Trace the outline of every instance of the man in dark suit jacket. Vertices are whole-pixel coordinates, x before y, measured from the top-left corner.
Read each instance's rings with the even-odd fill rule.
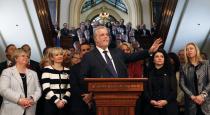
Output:
[[[147,50],[131,54],[127,54],[123,53],[120,49],[110,49],[108,48],[110,40],[107,28],[103,26],[100,26],[95,29],[94,34],[94,39],[96,46],[97,47],[85,55],[84,56],[82,60],[81,65],[80,74],[82,78],[87,77],[109,78],[114,77],[128,77],[128,75],[126,63],[130,62],[135,61],[149,57],[150,54],[158,49],[161,44],[162,46],[162,41],[160,38],[156,40],[148,51]],[[90,92],[89,96],[85,96],[83,99],[87,104],[91,103],[92,95]],[[110,59],[111,61],[111,65],[114,67],[110,67]],[[106,53],[103,52],[105,51]]]
[[[73,65],[70,69],[70,77],[71,91],[71,95],[70,100],[71,104],[70,109],[70,114],[73,115],[94,115],[90,109],[89,111],[89,108],[87,104],[83,100],[83,98],[85,98],[87,92],[86,91],[86,85],[82,79],[81,80],[80,75],[81,63],[80,62],[77,64]],[[82,59],[83,55],[90,51],[91,47],[88,43],[82,43],[80,49],[80,55]]]
[[[3,70],[7,68],[9,65],[8,66],[7,61],[4,61],[0,63],[0,74],[1,74]]]
[[[12,55],[16,49],[16,46],[14,44],[11,44],[7,45],[7,46],[5,50],[5,52],[7,60],[0,63],[0,73],[1,75],[2,71],[8,67],[9,67],[13,66],[12,59]]]
[[[126,63],[135,61],[149,57],[150,53],[151,53],[157,50],[162,43],[162,41],[160,38],[155,41],[149,50],[147,50],[131,54],[126,54],[121,51],[122,50],[116,49],[109,49],[108,47],[110,40],[107,28],[103,26],[100,26],[95,29],[94,38],[96,44],[96,48],[90,52],[85,55],[81,63],[81,77],[124,77],[128,77],[127,68]],[[102,52],[106,51],[108,56],[112,63],[115,72],[118,75],[114,76],[112,71],[107,63],[107,59],[104,53]]]

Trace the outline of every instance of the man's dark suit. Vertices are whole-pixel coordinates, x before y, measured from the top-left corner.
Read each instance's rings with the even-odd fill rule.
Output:
[[[106,63],[106,62],[102,56],[97,48],[95,48],[95,49],[91,51],[85,55],[84,56],[81,63],[81,69],[80,71],[81,77],[90,77],[105,78],[109,78],[113,77],[113,76]],[[115,48],[113,49],[109,49],[111,55],[118,75],[118,77],[128,77],[128,75],[126,63],[135,61],[149,57],[149,55],[148,51],[144,51],[136,53],[130,54],[131,55],[123,53],[120,49]],[[93,105],[94,107],[96,106],[94,105]]]
[[[88,107],[88,105],[84,102],[82,98],[84,98],[81,95],[88,92],[85,91],[87,91],[86,89],[86,85],[82,79],[80,77],[80,73],[81,63],[77,63],[79,64],[73,65],[70,69],[70,77],[71,91],[71,95],[70,100],[71,104],[70,109],[70,114],[73,115],[92,115],[89,110]]]
[[[0,74],[1,74],[3,70],[7,68],[7,61],[3,61],[5,62],[0,63]]]
[[[105,61],[97,48],[95,48],[95,49],[85,55],[81,63],[81,77],[91,77],[106,78],[113,77],[113,76],[106,63],[106,61]],[[137,53],[129,54],[131,55],[123,53],[120,49],[114,48],[116,49],[109,49],[111,55],[113,59],[115,67],[117,71],[118,75],[118,77],[128,77],[128,75],[126,63],[135,61],[149,57],[149,55],[148,51],[142,51]]]
[[[33,60],[30,60],[29,64],[30,64],[28,68],[35,71],[35,73],[36,71],[39,79],[40,81],[41,78],[41,73],[42,75],[41,70],[39,63]]]

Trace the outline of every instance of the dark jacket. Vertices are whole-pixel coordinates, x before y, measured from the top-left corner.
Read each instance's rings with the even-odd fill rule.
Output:
[[[160,115],[177,115],[178,111],[177,102],[176,104],[177,88],[177,84],[175,74],[171,74],[167,69],[162,68],[160,69],[153,69],[149,72],[148,76],[148,80],[146,83],[144,94],[146,103],[144,113],[147,115],[153,114],[153,115],[157,114],[157,110],[159,109],[154,108],[150,103],[151,100],[167,100],[168,103],[164,107],[161,111],[165,111]]]
[[[100,53],[96,47],[95,49],[85,55],[81,63],[81,69],[80,74],[81,72],[81,77],[93,77],[104,78],[113,77],[113,76],[101,54]],[[114,48],[116,49],[109,49],[111,55],[113,59],[117,73],[118,73],[118,77],[128,77],[127,67],[126,64],[127,63],[135,61],[149,57],[149,55],[148,51],[143,51],[136,53],[131,54],[127,54],[123,53],[120,49]]]
[[[8,67],[7,65],[7,61],[3,61],[5,62],[1,62],[0,65],[0,73],[1,75],[2,71]]]
[[[86,86],[84,82],[83,82],[84,80],[80,78],[80,74],[79,74],[81,66],[80,63],[77,64],[71,67],[70,72],[71,73],[70,76],[71,91],[70,104],[70,109],[71,113],[77,113],[78,115],[82,114],[80,115],[87,115],[88,113],[88,105],[84,102],[82,98],[84,97],[80,96],[85,93],[86,93],[86,88],[85,90]]]

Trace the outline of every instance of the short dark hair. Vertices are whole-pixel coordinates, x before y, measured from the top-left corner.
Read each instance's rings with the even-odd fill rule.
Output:
[[[164,63],[163,68],[165,68],[165,69],[167,73],[167,74],[172,75],[173,73],[171,72],[173,72],[170,61],[168,55],[164,49],[158,49],[157,51],[153,53],[152,57],[150,57],[149,62],[149,71],[152,71],[155,67],[155,65],[153,61],[155,56],[155,54],[159,52],[163,54],[164,58]]]
[[[7,52],[10,47],[14,46],[17,47],[13,44],[10,44],[6,46],[5,52]]]
[[[82,45],[89,45],[90,47],[90,44],[86,42],[82,42],[84,43],[80,44],[80,48]]]
[[[31,51],[31,47],[27,44],[24,44],[24,46],[23,44],[21,48],[25,47],[25,46],[30,48]]]
[[[169,58],[173,59],[174,63],[174,70],[175,72],[179,71],[180,66],[180,62],[179,58],[176,54],[176,53],[171,52],[169,53],[168,54]]]

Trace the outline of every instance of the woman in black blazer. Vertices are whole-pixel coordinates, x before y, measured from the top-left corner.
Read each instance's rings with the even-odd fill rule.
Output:
[[[160,49],[154,53],[150,60],[149,70],[150,72],[148,75],[148,80],[145,86],[145,96],[147,103],[147,105],[145,105],[144,113],[147,115],[177,115],[178,110],[176,101],[177,89],[176,78],[172,71],[169,59],[165,51]]]

